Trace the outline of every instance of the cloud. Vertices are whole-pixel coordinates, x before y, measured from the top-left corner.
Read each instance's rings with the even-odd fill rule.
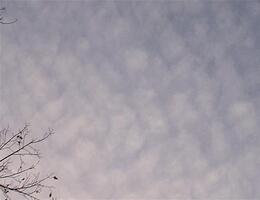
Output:
[[[34,135],[39,135],[50,126],[57,132],[41,149],[45,157],[42,163],[42,170],[55,171],[60,178],[60,183],[56,185],[58,196],[63,200],[76,199],[188,199],[197,198],[201,199],[238,198],[254,199],[259,197],[258,187],[260,181],[259,168],[259,95],[259,29],[256,25],[259,17],[259,3],[255,2],[134,2],[86,2],[36,1],[7,2],[12,15],[19,18],[18,23],[1,27],[1,86],[0,123],[2,128],[8,124],[15,130],[25,122],[31,122]]]
[[[140,50],[130,50],[126,51],[125,59],[126,61],[126,66],[131,70],[138,71],[146,68],[148,64],[147,58],[148,60],[148,58],[145,52]]]

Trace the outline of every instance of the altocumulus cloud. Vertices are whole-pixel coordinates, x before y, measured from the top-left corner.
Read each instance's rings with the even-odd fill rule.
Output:
[[[13,25],[1,26],[1,100],[0,105],[1,127],[8,125],[15,129],[21,127],[24,122],[31,122],[34,134],[40,134],[48,127],[54,128],[56,133],[42,149],[45,156],[42,168],[57,172],[60,179],[57,192],[60,199],[196,199],[260,199],[258,187],[260,183],[259,133],[260,111],[260,45],[259,34],[260,3],[256,1],[223,2],[132,1],[29,1],[4,1],[10,16],[14,16],[20,20]]]

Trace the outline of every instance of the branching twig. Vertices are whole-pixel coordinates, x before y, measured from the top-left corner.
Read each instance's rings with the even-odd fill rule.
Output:
[[[43,137],[28,140],[26,136],[27,136],[29,132],[28,125],[25,125],[22,130],[15,133],[10,133],[10,130],[7,128],[0,131],[0,192],[1,194],[1,190],[6,200],[11,199],[11,194],[15,193],[27,199],[32,200],[38,200],[37,195],[45,188],[52,189],[52,187],[45,184],[47,180],[53,178],[56,180],[56,177],[51,174],[40,178],[40,173],[37,172],[36,169],[40,161],[40,152],[35,146],[40,143],[46,140],[49,136],[53,134],[53,130],[49,130]]]
[[[7,10],[5,9],[7,8],[3,7],[1,8],[0,9],[0,24],[12,24],[18,21],[18,19],[15,19],[11,21],[6,21],[4,15],[3,17],[3,13]]]

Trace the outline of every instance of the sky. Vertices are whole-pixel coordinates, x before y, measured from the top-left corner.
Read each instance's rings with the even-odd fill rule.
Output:
[[[32,135],[40,137],[49,128],[54,129],[55,134],[40,148],[42,153],[41,168],[42,172],[54,172],[59,178],[56,188],[55,194],[60,200],[113,199],[149,200],[154,199],[260,199],[260,170],[260,55],[260,2],[252,0],[248,1],[168,1],[164,0],[140,1],[86,1],[3,0],[1,3],[7,8],[6,15],[7,19],[18,18],[16,24],[0,26],[0,84],[0,128],[8,126],[13,130],[17,130],[29,122]]]

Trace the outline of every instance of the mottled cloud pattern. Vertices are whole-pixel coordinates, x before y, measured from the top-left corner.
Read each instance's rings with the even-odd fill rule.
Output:
[[[86,199],[260,199],[260,170],[260,77],[260,5],[259,1],[188,1],[31,1],[4,1],[10,15],[20,19],[16,24],[0,27],[1,37],[1,100],[0,104],[1,128],[8,125],[14,129],[21,127],[26,121],[32,123],[32,130],[35,135],[43,133],[48,127],[54,128],[56,133],[41,149],[45,156],[42,163],[43,171],[56,171],[60,179],[57,189],[57,194],[61,200]]]

